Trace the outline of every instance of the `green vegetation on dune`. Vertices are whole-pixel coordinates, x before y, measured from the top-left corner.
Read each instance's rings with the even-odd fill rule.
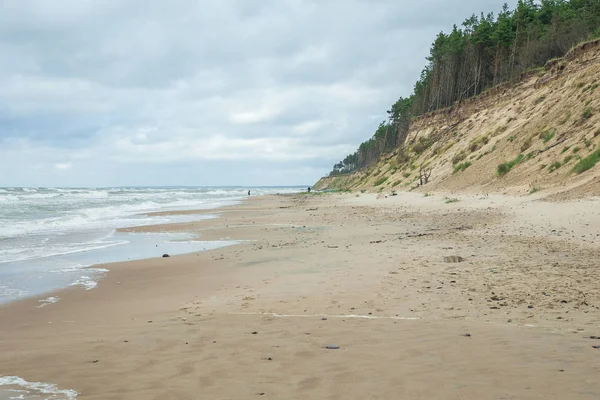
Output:
[[[513,167],[521,162],[524,158],[523,154],[519,154],[516,158],[511,161],[505,162],[497,166],[497,175],[499,176],[503,176],[507,174]]]
[[[454,167],[453,174],[463,171],[472,165],[473,164],[469,161],[468,161],[458,164]]]
[[[427,136],[429,137],[419,137],[417,141],[414,145],[412,149],[415,154],[419,155],[421,154],[431,147],[433,143],[432,136]]]
[[[558,169],[562,167],[562,163],[560,161],[556,161],[551,164],[550,165],[548,168],[548,172],[551,173]]]
[[[452,160],[453,165],[454,165],[458,164],[464,160],[465,160],[468,155],[466,151],[464,150],[459,151],[461,152],[456,153]]]
[[[549,142],[555,135],[556,131],[555,129],[548,129],[543,131],[539,134],[539,138],[545,143]]]
[[[489,137],[486,135],[477,138],[470,142],[469,149],[472,153],[480,149],[484,146],[489,143]]]
[[[573,172],[580,174],[594,167],[600,160],[600,148],[586,157],[580,160],[578,164],[577,163],[573,169]]]
[[[379,179],[374,183],[374,186],[379,186],[386,182],[388,179],[388,177],[383,177]]]

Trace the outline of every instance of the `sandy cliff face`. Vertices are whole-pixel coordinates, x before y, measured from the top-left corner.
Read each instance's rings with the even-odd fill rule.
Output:
[[[322,179],[315,185],[315,189],[341,189],[379,191],[403,190],[417,187],[421,170],[431,170],[429,182],[422,190],[475,192],[526,193],[547,189],[570,196],[600,194],[600,163],[582,172],[573,170],[582,160],[600,153],[600,40],[577,47],[562,59],[552,60],[546,67],[528,74],[516,85],[504,85],[490,90],[479,97],[465,101],[451,108],[426,115],[414,120],[405,146],[383,157],[374,165],[349,175]]]

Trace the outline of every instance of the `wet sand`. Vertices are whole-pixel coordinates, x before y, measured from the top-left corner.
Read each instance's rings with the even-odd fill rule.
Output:
[[[403,192],[400,196],[377,199],[375,195],[275,196],[251,199],[241,205],[218,210],[220,219],[131,229],[149,231],[192,231],[203,240],[243,240],[239,245],[188,255],[105,265],[110,271],[95,290],[68,289],[55,294],[62,300],[38,309],[38,298],[0,306],[0,375],[17,375],[29,381],[56,383],[60,388],[77,390],[81,399],[365,399],[600,399],[600,350],[592,348],[600,343],[588,336],[600,336],[600,287],[597,282],[600,247],[600,200],[591,199],[561,204],[537,201],[535,197],[462,197],[450,204],[442,197]],[[341,347],[335,351],[324,348],[329,343]]]

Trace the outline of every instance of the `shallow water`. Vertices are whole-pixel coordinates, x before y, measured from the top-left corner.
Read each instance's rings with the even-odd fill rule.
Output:
[[[191,234],[159,233],[122,233],[118,232],[110,239],[116,244],[85,251],[10,263],[9,268],[0,268],[0,304],[23,298],[39,295],[69,286],[81,286],[88,290],[94,289],[100,280],[108,270],[100,267],[91,267],[93,265],[132,260],[136,260],[160,257],[164,254],[175,255],[208,250],[235,244],[235,241],[204,241],[192,240],[196,236]],[[60,300],[57,296],[50,296],[41,300],[39,307],[50,306]]]

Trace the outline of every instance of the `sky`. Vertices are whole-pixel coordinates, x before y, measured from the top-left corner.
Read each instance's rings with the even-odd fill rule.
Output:
[[[424,66],[432,42],[439,31],[448,31],[474,13],[499,11],[504,0],[170,0],[0,0],[0,186],[44,186],[265,185],[310,185],[330,171],[333,164],[355,151],[359,144],[370,137],[398,97],[409,95]]]

